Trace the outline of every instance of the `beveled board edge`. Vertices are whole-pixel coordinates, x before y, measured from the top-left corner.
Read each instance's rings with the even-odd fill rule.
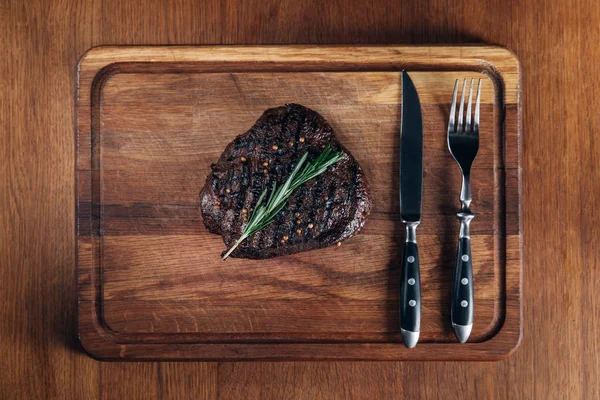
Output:
[[[392,63],[396,69],[435,70],[461,69],[482,72],[491,77],[497,89],[496,97],[509,93],[515,102],[517,113],[505,113],[504,98],[499,98],[505,118],[501,131],[504,149],[519,149],[516,163],[505,157],[505,168],[516,168],[518,172],[519,221],[509,222],[518,224],[518,235],[505,236],[506,242],[519,247],[510,249],[512,254],[518,253],[518,267],[506,268],[505,281],[517,282],[515,292],[506,293],[504,321],[498,333],[487,341],[463,344],[453,343],[423,343],[409,350],[399,343],[221,343],[162,343],[122,342],[117,334],[104,325],[101,315],[100,293],[96,293],[95,301],[78,300],[78,336],[84,350],[92,357],[103,360],[367,360],[473,361],[498,360],[511,354],[519,346],[522,336],[522,272],[521,171],[521,68],[516,56],[507,49],[497,46],[327,46],[288,45],[282,46],[104,46],[91,48],[78,61],[76,73],[76,156],[75,169],[79,171],[79,135],[92,135],[92,92],[95,82],[103,75],[111,75],[120,63],[169,63],[173,64],[204,63],[235,68],[236,63],[264,64],[263,70],[283,65],[301,71],[334,67],[355,70],[385,68],[389,69]],[[99,273],[94,266],[93,260],[80,260],[78,248],[88,244],[79,235],[79,227],[76,223],[77,282],[79,295],[81,286],[95,286]],[[505,87],[505,75],[517,75],[516,87]],[[505,132],[505,126],[516,127],[517,132]],[[76,196],[76,211],[79,205]],[[92,237],[91,242],[99,239]]]

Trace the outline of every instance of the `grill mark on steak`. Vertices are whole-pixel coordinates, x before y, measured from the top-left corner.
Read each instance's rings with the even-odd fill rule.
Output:
[[[249,218],[259,197],[265,188],[271,189],[273,182],[282,185],[305,152],[309,152],[308,161],[314,159],[328,143],[334,151],[341,151],[345,157],[315,179],[306,183],[291,195],[285,208],[278,214],[273,223],[244,241],[230,256],[261,259],[325,247],[354,235],[363,225],[372,205],[364,173],[352,156],[337,140],[332,129],[320,115],[313,111],[297,104],[289,104],[267,110],[249,131],[239,136],[228,145],[209,175],[201,192],[201,209],[204,223],[210,232],[220,234],[228,248],[239,237],[245,223],[242,209],[247,209]],[[283,236],[288,236],[288,241],[281,242]],[[313,229],[308,228],[309,223],[313,223]],[[216,206],[216,200],[220,201],[220,207]],[[301,224],[295,222],[299,219]]]

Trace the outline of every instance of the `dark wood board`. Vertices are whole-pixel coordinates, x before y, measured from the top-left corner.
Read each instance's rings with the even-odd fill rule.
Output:
[[[499,47],[468,47],[223,46],[217,47],[102,47],[89,51],[78,66],[77,143],[77,210],[79,334],[85,349],[101,359],[223,359],[490,360],[507,356],[518,344],[521,333],[521,262],[519,218],[519,64],[511,53]],[[248,129],[266,108],[294,101],[319,111],[333,126],[343,144],[355,155],[371,180],[375,209],[362,232],[341,246],[264,261],[219,260],[223,242],[204,229],[198,207],[198,194],[211,164],[234,137]],[[419,230],[422,263],[423,313],[421,340],[417,349],[408,350],[401,344],[397,315],[398,259],[404,231],[398,217],[397,181],[400,69],[410,70],[422,100],[425,130],[424,220]],[[474,202],[473,245],[476,321],[470,343],[457,345],[449,324],[449,298],[458,228],[455,216],[461,175],[446,148],[445,129],[455,78],[484,78],[480,152],[473,169]]]
[[[39,1],[5,3],[0,9],[0,52],[4,56],[0,64],[0,124],[4,134],[0,135],[0,215],[3,233],[0,237],[0,343],[4,354],[0,376],[0,392],[7,398],[126,399],[141,393],[148,399],[289,399],[492,398],[523,399],[595,398],[600,391],[600,319],[592,317],[600,313],[600,259],[596,245],[600,240],[600,208],[595,206],[600,195],[600,176],[597,99],[600,94],[600,70],[594,61],[600,58],[600,9],[595,1],[508,2],[479,0],[400,2],[353,0],[338,2],[270,0],[146,2],[126,0]],[[114,363],[98,362],[80,351],[76,319],[74,163],[75,68],[80,57],[92,46],[146,44],[417,44],[498,43],[513,51],[521,62],[522,158],[523,340],[512,355],[499,362],[198,362]]]

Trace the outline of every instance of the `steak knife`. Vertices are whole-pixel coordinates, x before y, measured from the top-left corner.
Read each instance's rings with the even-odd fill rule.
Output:
[[[403,250],[400,289],[400,324],[403,341],[406,347],[413,348],[418,342],[420,331],[421,300],[419,256],[416,235],[416,228],[420,224],[421,214],[423,170],[423,128],[421,106],[415,86],[407,73],[402,71],[402,88],[400,158],[400,214],[406,229],[406,236]]]

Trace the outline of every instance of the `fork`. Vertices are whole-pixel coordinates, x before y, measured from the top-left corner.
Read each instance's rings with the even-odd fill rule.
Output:
[[[458,118],[458,123],[455,123],[456,105],[459,81],[456,79],[450,113],[448,127],[448,145],[450,152],[460,167],[462,174],[462,186],[460,196],[461,207],[457,214],[460,224],[459,239],[451,302],[451,318],[453,329],[457,338],[460,343],[465,343],[469,337],[472,329],[474,308],[473,300],[474,294],[470,238],[470,223],[474,216],[470,209],[470,205],[472,200],[470,182],[470,174],[471,166],[477,154],[479,146],[479,126],[481,79],[479,79],[474,113],[473,124],[471,117],[473,86],[473,78],[470,83],[468,103],[466,113],[466,124],[463,124],[464,110],[464,102],[467,79],[463,81]]]

